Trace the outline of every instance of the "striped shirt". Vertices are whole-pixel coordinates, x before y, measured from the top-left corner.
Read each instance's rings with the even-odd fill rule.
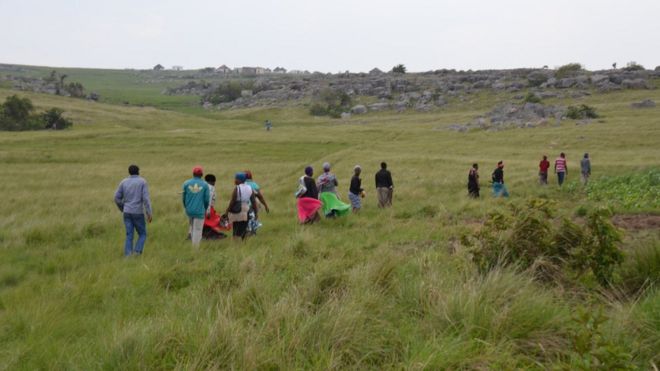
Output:
[[[556,172],[565,172],[566,170],[566,159],[560,157],[556,159],[555,164],[555,168]]]

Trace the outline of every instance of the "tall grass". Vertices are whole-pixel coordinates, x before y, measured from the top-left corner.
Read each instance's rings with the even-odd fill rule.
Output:
[[[639,92],[630,91],[586,98],[608,118],[605,124],[501,132],[454,133],[436,129],[468,118],[502,97],[478,96],[472,106],[458,104],[438,113],[401,115],[377,114],[344,123],[308,117],[304,109],[231,111],[202,117],[147,108],[122,107],[30,94],[37,106],[62,106],[76,126],[64,132],[0,133],[0,216],[0,365],[5,369],[479,369],[542,368],[566,366],[571,351],[572,311],[590,300],[603,301],[609,318],[604,335],[633,355],[632,363],[645,368],[657,360],[658,292],[649,290],[635,300],[605,299],[593,293],[577,295],[557,287],[541,285],[525,274],[501,267],[481,275],[454,242],[464,233],[474,231],[491,211],[507,206],[508,200],[486,198],[467,200],[465,185],[470,164],[480,162],[484,183],[497,160],[505,159],[505,176],[514,200],[533,196],[556,199],[559,211],[567,216],[587,198],[581,187],[570,191],[536,186],[536,167],[541,153],[567,152],[570,162],[589,150],[596,183],[603,174],[620,175],[646,167],[660,167],[656,111],[633,111],[626,108]],[[262,215],[264,226],[257,237],[242,243],[227,240],[205,243],[195,252],[186,240],[186,221],[180,203],[179,187],[196,163],[218,176],[219,205],[226,205],[233,173],[249,167],[264,190],[272,211]],[[339,178],[341,195],[344,199],[354,164],[361,164],[367,196],[362,213],[309,226],[296,225],[294,192],[297,178],[308,163],[317,167],[329,160]],[[137,163],[150,185],[155,212],[143,257],[122,259],[123,224],[111,198],[129,163]],[[381,161],[387,161],[395,176],[394,208],[378,210],[372,178]],[[276,115],[275,129],[267,134],[258,123]],[[645,91],[648,96],[657,99],[658,91]],[[658,236],[651,234],[648,241],[657,242]],[[0,98],[12,93],[0,89]],[[649,265],[649,277],[658,270]]]

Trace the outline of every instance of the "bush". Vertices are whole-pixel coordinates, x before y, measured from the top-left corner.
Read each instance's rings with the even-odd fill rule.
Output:
[[[641,65],[636,62],[632,61],[627,63],[626,67],[623,68],[624,71],[632,72],[635,71],[640,71],[645,70],[644,66]]]
[[[529,86],[533,87],[537,87],[541,85],[546,82],[547,82],[548,78],[548,77],[545,73],[539,72],[533,72],[528,75],[527,79],[528,79]]]
[[[562,78],[574,76],[581,72],[583,69],[582,65],[578,63],[570,63],[560,67],[557,69],[555,74],[556,78]]]
[[[542,102],[541,98],[537,95],[531,92],[528,92],[524,99],[525,104],[526,103],[540,103]]]
[[[213,104],[217,104],[231,102],[241,97],[242,91],[247,89],[251,89],[252,85],[251,83],[242,83],[238,81],[230,81],[228,82],[223,82],[216,88],[202,97],[202,102],[209,102]]]
[[[392,72],[395,73],[399,73],[404,74],[407,72],[407,68],[402,64],[398,64],[392,68]]]
[[[599,209],[588,214],[586,226],[579,225],[567,219],[555,217],[549,202],[545,200],[531,200],[521,207],[512,204],[510,213],[497,212],[491,215],[481,230],[473,236],[463,236],[463,242],[469,249],[473,260],[481,271],[488,271],[498,266],[514,265],[524,269],[532,269],[541,279],[552,280],[558,279],[557,273],[563,269],[571,272],[575,277],[590,273],[604,286],[611,280],[614,268],[623,261],[623,256],[617,245],[621,239],[621,235],[608,219],[611,213],[605,209]]]
[[[569,106],[567,110],[566,117],[573,119],[577,119],[598,118],[598,115],[593,107],[583,104],[579,106]]]
[[[329,116],[333,118],[339,118],[343,112],[349,110],[352,104],[352,98],[345,92],[332,89],[325,89],[320,91],[316,99],[317,101],[310,109],[310,114],[317,116]]]
[[[44,127],[47,129],[61,130],[72,126],[72,122],[66,119],[62,116],[63,110],[56,108],[52,108],[42,114],[42,119],[45,125]]]
[[[624,349],[611,342],[602,330],[602,326],[609,318],[603,314],[602,307],[595,310],[584,308],[579,308],[573,318],[575,325],[571,333],[572,348],[568,362],[570,365],[570,369],[585,370],[634,370],[637,368],[632,364],[633,356]]]

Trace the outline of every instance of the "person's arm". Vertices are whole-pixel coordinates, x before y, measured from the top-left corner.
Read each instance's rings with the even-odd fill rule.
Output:
[[[210,190],[208,186],[208,185],[204,188],[203,192],[204,210],[209,210],[210,212]]]
[[[142,191],[142,196],[144,207],[148,222],[152,222],[152,207],[147,183],[145,180]]]
[[[114,197],[114,201],[120,211],[123,212],[123,181],[118,187]]]
[[[375,187],[378,188],[378,173],[376,173],[375,178]]]
[[[186,189],[185,182],[182,187],[182,204],[185,210],[186,204]]]
[[[252,192],[251,197],[250,195],[250,200],[254,214],[256,220],[258,217],[258,209],[256,201],[255,192]]]
[[[225,213],[228,214],[230,213],[230,209],[232,205],[236,200],[237,196],[237,187],[235,187],[232,192],[232,196],[231,197]]]
[[[269,208],[267,203],[264,197],[263,196],[261,189],[259,192],[256,192],[256,196],[261,203],[262,204],[263,204],[265,209],[268,214],[269,212]]]
[[[588,163],[588,174],[591,175],[591,165],[589,160]]]

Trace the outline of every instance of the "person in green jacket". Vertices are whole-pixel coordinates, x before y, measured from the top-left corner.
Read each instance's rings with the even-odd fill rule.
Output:
[[[193,177],[183,183],[183,187],[182,199],[184,208],[189,220],[189,233],[193,247],[199,247],[202,236],[205,215],[209,207],[210,199],[209,197],[210,193],[208,185],[202,178],[203,174],[203,169],[199,166],[193,167]]]

